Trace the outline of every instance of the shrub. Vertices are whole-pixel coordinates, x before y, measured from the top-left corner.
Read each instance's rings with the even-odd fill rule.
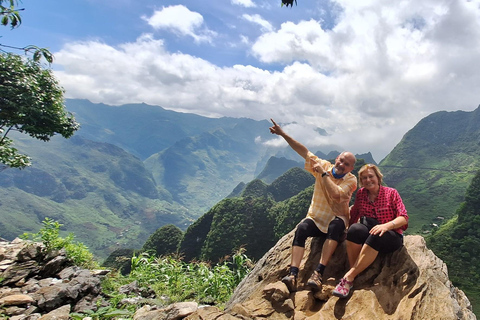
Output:
[[[194,301],[203,304],[214,304],[221,308],[228,300],[236,287],[240,282],[250,271],[253,265],[250,259],[245,255],[243,250],[239,250],[231,257],[226,258],[223,262],[213,266],[206,262],[198,262],[185,263],[180,257],[170,256],[159,257],[151,256],[145,253],[132,257],[131,273],[127,276],[116,275],[105,279],[102,288],[110,296],[118,295],[118,288],[122,285],[137,281],[139,286],[153,289],[157,297],[167,297],[167,302]],[[119,299],[123,297],[115,297]]]
[[[24,233],[22,236],[23,239],[29,239],[35,241],[40,241],[44,244],[47,251],[65,249],[67,258],[75,265],[90,269],[98,267],[98,263],[94,261],[93,255],[83,243],[74,241],[74,235],[71,233],[65,238],[60,237],[59,232],[61,225],[59,222],[47,217],[42,222],[43,226],[38,233]]]

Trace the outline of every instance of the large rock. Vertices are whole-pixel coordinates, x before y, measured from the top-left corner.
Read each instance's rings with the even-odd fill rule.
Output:
[[[0,289],[0,319],[6,318],[18,320],[49,319],[68,319],[70,311],[81,312],[88,310],[96,311],[101,306],[106,306],[101,296],[101,278],[108,270],[98,272],[69,265],[65,250],[55,251],[46,251],[45,246],[40,243],[16,239],[12,242],[0,241],[0,277],[2,281]]]
[[[322,241],[318,239],[308,241],[299,276],[298,291],[290,294],[283,283],[279,281],[287,273],[289,262],[293,231],[285,236],[258,262],[253,270],[240,284],[227,304],[225,313],[239,318],[292,319],[409,319],[476,319],[469,301],[463,292],[452,285],[449,280],[446,265],[427,248],[422,236],[405,236],[405,246],[391,254],[379,255],[372,265],[355,279],[353,294],[347,299],[342,299],[332,296],[331,292],[348,267],[344,242],[339,246],[325,272],[325,284],[321,292],[312,292],[304,285],[318,263],[321,250]]]

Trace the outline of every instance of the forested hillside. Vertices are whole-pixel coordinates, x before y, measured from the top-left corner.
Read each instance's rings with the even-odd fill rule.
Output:
[[[19,137],[16,141],[16,145],[19,149],[26,150],[33,158],[33,166],[22,170],[8,168],[0,172],[0,236],[7,239],[12,239],[26,232],[34,232],[39,229],[45,217],[57,220],[63,225],[62,229],[75,234],[78,240],[86,243],[97,256],[105,256],[114,249],[124,247],[141,247],[146,238],[160,226],[171,223],[185,228],[193,221],[185,209],[171,201],[170,195],[155,183],[151,173],[147,171],[140,159],[111,144],[89,141],[77,135],[68,140],[55,137],[47,143]]]
[[[262,157],[274,155],[277,150],[270,150],[261,144],[254,142],[259,138],[263,140],[270,136],[268,129],[270,124],[267,120],[259,121],[243,118],[209,118],[191,114],[170,111],[157,106],[142,104],[131,104],[115,107],[102,104],[95,104],[85,100],[67,100],[66,105],[75,115],[81,126],[78,134],[90,140],[110,143],[120,147],[143,160],[147,170],[151,172],[156,183],[169,193],[172,201],[187,209],[192,218],[196,218],[203,214],[219,201],[228,195],[238,183],[252,181],[258,163]]]
[[[480,289],[478,285],[480,282],[480,230],[478,227],[480,224],[480,171],[478,171],[467,190],[465,197],[465,202],[461,204],[453,218],[439,228],[434,230],[433,234],[427,238],[427,245],[448,265],[449,276],[453,283],[465,292],[474,306],[474,310],[478,315],[480,312]]]

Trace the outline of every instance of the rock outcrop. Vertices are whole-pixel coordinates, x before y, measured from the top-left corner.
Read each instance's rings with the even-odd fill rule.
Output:
[[[308,240],[304,260],[299,277],[298,291],[290,294],[285,285],[279,281],[286,274],[290,260],[290,249],[293,231],[280,240],[256,265],[250,274],[240,283],[226,307],[226,313],[240,318],[291,319],[299,320],[306,319],[412,319],[476,319],[469,301],[463,292],[452,285],[449,279],[446,265],[427,248],[422,236],[406,236],[404,247],[391,254],[379,255],[373,264],[355,279],[353,294],[347,299],[339,299],[331,294],[336,284],[346,271],[348,266],[344,244],[340,245],[326,269],[324,276],[326,280],[321,292],[313,292],[303,286],[315,268],[319,260],[322,242],[318,239]]]
[[[17,320],[24,319],[32,320],[39,319],[43,320],[52,319],[69,319],[70,312],[81,312],[98,308],[103,303],[99,294],[101,290],[100,278],[106,271],[92,271],[69,265],[67,258],[64,251],[47,252],[42,244],[16,239],[12,242],[0,241],[0,276],[1,280],[0,297],[0,317]]]

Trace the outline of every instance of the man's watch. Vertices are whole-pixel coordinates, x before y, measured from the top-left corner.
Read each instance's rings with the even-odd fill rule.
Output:
[[[326,172],[322,173],[321,177],[323,177],[329,175],[328,171],[324,171]]]

